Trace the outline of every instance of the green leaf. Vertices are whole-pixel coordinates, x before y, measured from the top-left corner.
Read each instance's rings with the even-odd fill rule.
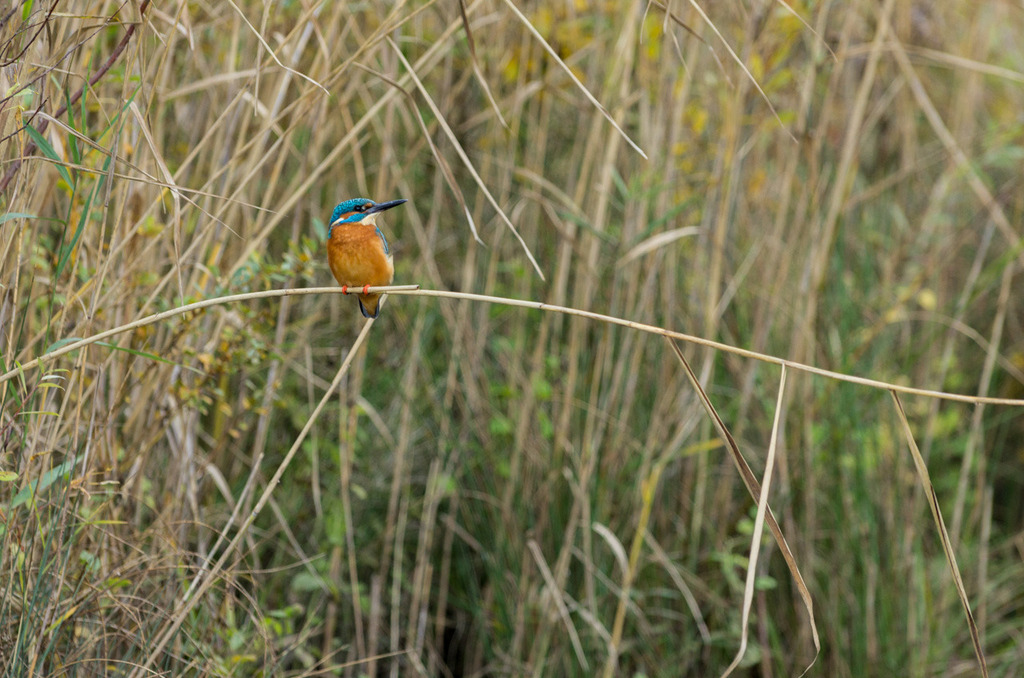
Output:
[[[124,352],[137,356],[147,358],[152,360],[170,365],[178,366],[184,369],[192,371],[198,374],[205,374],[202,370],[170,360],[148,352],[122,347],[106,342],[95,342],[97,345]]]
[[[79,561],[85,565],[87,570],[92,573],[99,572],[101,568],[102,562],[96,555],[88,551],[82,551],[79,555]]]
[[[0,482],[10,482],[15,480],[18,478],[18,474],[14,472],[10,471],[0,471]]]
[[[76,134],[70,133],[67,138],[69,155],[72,161],[76,165],[82,165],[82,154],[79,145],[79,141]],[[65,86],[63,90],[65,101],[65,107],[67,111],[68,123],[69,128],[73,131],[77,129],[77,122],[75,118],[75,110],[71,100],[70,90]],[[81,99],[84,102],[86,98],[84,95]],[[85,120],[84,115],[81,120]]]
[[[103,166],[102,172],[96,185],[83,206],[79,222],[71,241],[63,251],[57,267],[56,277],[59,277],[62,273],[70,256],[78,242],[89,218],[93,202],[104,186],[107,176],[107,172],[112,157],[108,155]]]
[[[120,351],[166,364],[180,367],[198,374],[205,374],[202,370],[170,360],[149,352],[123,347],[108,342],[98,341],[94,345],[105,347],[111,349]],[[53,343],[44,351],[44,356],[65,346],[81,340],[79,337],[66,337]]]
[[[322,578],[317,577],[307,572],[300,572],[291,580],[291,589],[296,592],[303,593],[314,591],[318,592],[323,590],[323,582]]]
[[[49,488],[58,479],[67,478],[80,458],[76,458],[72,460],[68,460],[44,473],[40,479],[33,480],[24,487],[14,498],[11,504],[11,508],[15,508],[27,502],[39,493],[43,492]]]
[[[72,162],[76,165],[82,165],[82,155],[79,146],[79,141],[76,135],[72,133],[67,137],[69,155]],[[74,129],[74,110],[68,99],[68,112],[71,129]]]
[[[32,126],[28,125],[25,129],[34,142],[38,146],[45,156],[54,161],[57,169],[69,186],[74,185],[71,176],[61,157],[57,153],[51,144]]]
[[[57,341],[52,344],[44,351],[44,355],[50,353],[59,349],[66,345],[82,340],[78,337],[67,337]]]
[[[30,214],[24,213],[13,212],[9,212],[0,216],[0,225],[10,220],[17,219],[38,219],[39,217]]]
[[[318,241],[323,242],[327,241],[327,235],[328,229],[324,222],[315,216],[312,221],[312,224],[314,232]]]

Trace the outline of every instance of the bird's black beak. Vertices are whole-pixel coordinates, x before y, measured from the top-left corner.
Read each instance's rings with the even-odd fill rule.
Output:
[[[365,210],[364,215],[366,215],[381,212],[392,208],[407,202],[407,199],[399,199],[376,204]]]

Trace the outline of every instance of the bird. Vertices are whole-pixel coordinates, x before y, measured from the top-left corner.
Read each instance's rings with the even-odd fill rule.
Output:
[[[333,275],[346,295],[349,287],[363,288],[363,292],[359,294],[359,305],[362,315],[367,318],[377,318],[380,307],[380,294],[366,294],[367,287],[390,285],[394,278],[393,256],[386,238],[376,222],[377,216],[384,211],[405,203],[406,198],[379,203],[362,197],[343,201],[335,207],[330,218],[327,245],[328,264]]]

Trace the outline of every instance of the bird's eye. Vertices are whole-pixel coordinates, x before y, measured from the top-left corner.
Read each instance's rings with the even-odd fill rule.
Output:
[[[359,204],[354,207],[354,211],[359,212],[364,212],[367,206],[363,204]]]

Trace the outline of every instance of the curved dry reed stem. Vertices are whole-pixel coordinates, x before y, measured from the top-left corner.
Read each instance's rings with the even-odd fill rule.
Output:
[[[528,300],[443,290],[422,289],[417,285],[368,287],[368,293],[374,293],[456,299],[548,311],[582,317],[704,346],[743,357],[845,382],[898,393],[976,404],[988,404],[1024,407],[1024,400],[967,395],[902,385],[838,372],[651,325],[613,316],[569,307]],[[0,376],[0,385],[26,370],[42,366],[58,357],[119,334],[189,312],[226,304],[257,299],[324,294],[345,294],[338,286],[309,288],[268,290],[211,298],[151,315],[63,346],[8,371]]]

